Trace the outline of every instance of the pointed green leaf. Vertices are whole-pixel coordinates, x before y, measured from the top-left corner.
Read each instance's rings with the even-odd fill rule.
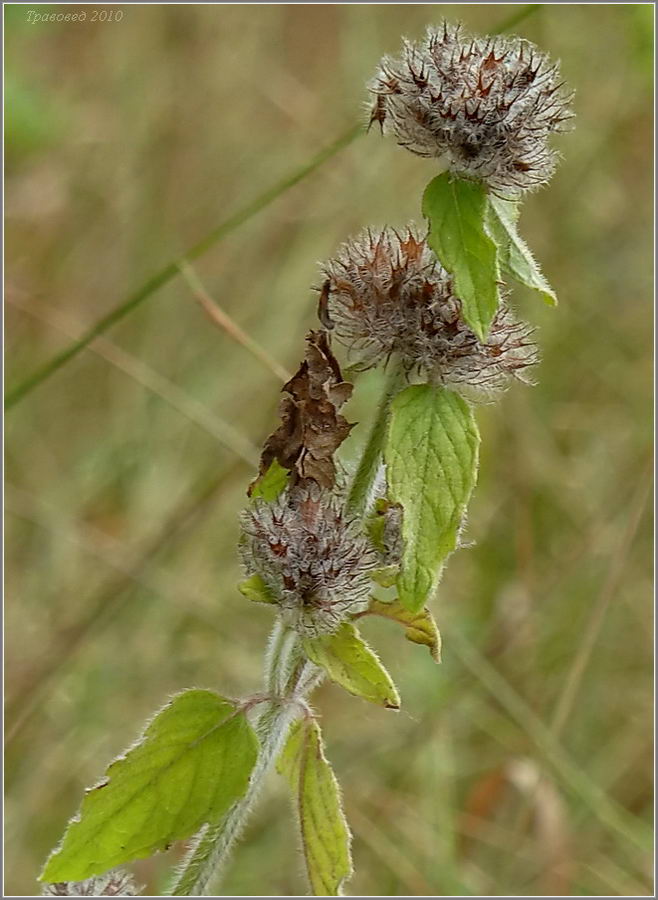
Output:
[[[433,179],[427,187],[423,197],[422,210],[429,223],[428,243],[445,269],[452,275],[455,293],[461,301],[463,317],[480,340],[485,340],[499,304],[499,270],[496,245],[485,229],[485,214],[487,207],[487,193],[484,185],[454,178],[447,172]]]
[[[249,488],[249,496],[253,499],[260,499],[270,502],[275,501],[285,488],[287,484],[289,472],[274,459],[264,474],[258,476]]]
[[[238,590],[251,601],[268,604],[276,604],[276,599],[261,576],[257,574],[255,574],[238,584]]]
[[[350,833],[343,813],[339,789],[334,773],[324,754],[320,730],[315,720],[307,719],[294,725],[277,765],[277,770],[289,780],[297,808],[303,849],[309,880],[313,894],[317,896],[341,896],[343,883],[351,876]]]
[[[479,436],[471,408],[458,394],[444,388],[430,385],[412,385],[396,396],[392,404],[390,425],[385,451],[386,471],[389,495],[393,500],[402,504],[404,512],[402,521],[403,555],[400,575],[398,579],[398,594],[403,605],[413,612],[421,610],[437,586],[442,566],[448,554],[455,549],[465,510],[476,480]]]
[[[87,791],[78,816],[71,821],[60,845],[49,858],[40,877],[45,882],[78,881],[104,872],[119,864],[149,856],[168,847],[173,841],[191,836],[205,823],[216,823],[231,805],[245,792],[258,752],[258,741],[243,712],[233,703],[208,690],[189,690],[174,697],[151,721],[139,742],[110,764],[103,781]]]
[[[335,633],[303,640],[303,649],[310,660],[325,670],[330,678],[350,692],[365,699],[388,708],[399,709],[400,701],[397,691],[389,675],[375,654],[360,637],[355,627],[349,623],[344,623]]]
[[[487,231],[498,246],[499,261],[502,271],[507,273],[522,284],[538,292],[549,305],[557,305],[557,296],[545,278],[527,246],[518,233],[516,225],[519,214],[518,203],[490,195],[488,202],[486,221]]]
[[[417,612],[412,612],[402,605],[399,600],[387,602],[372,598],[369,608],[368,613],[378,615],[396,621],[405,628],[405,636],[409,641],[427,646],[433,659],[438,663],[440,663],[441,637],[433,617],[426,607]]]

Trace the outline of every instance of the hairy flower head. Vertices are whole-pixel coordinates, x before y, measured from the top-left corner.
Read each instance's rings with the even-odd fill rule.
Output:
[[[278,604],[286,622],[300,633],[311,636],[333,631],[348,617],[367,609],[371,587],[370,573],[380,565],[378,556],[356,523],[347,518],[339,499],[312,482],[284,492],[274,504],[256,500],[242,515],[243,538],[241,544],[242,561],[248,575],[259,574]]]
[[[547,144],[551,133],[563,131],[572,114],[570,107],[571,95],[565,92],[559,78],[559,65],[553,63],[531,43],[516,37],[472,38],[463,33],[460,26],[444,23],[441,27],[428,29],[424,39],[417,43],[405,41],[400,57],[384,57],[376,75],[368,85],[375,98],[370,122],[378,121],[384,132],[393,134],[400,145],[423,157],[439,157],[445,160],[450,171],[461,177],[472,178],[485,183],[494,192],[507,196],[518,196],[547,182],[554,172],[558,156]]]
[[[511,376],[522,377],[523,370],[536,362],[536,349],[530,338],[531,330],[526,324],[517,321],[503,302],[494,318],[487,341],[481,342],[463,320],[460,300],[454,295],[451,277],[440,264],[423,237],[410,225],[402,234],[388,227],[379,232],[366,231],[342,245],[333,258],[322,265],[324,281],[321,298],[322,317],[335,329],[336,337],[355,354],[359,367],[366,369],[388,361],[395,354],[407,372],[415,372],[433,383],[470,386],[486,392],[503,388]]]
[[[42,892],[42,896],[71,896],[75,897],[86,896],[94,897],[111,896],[138,896],[141,889],[137,888],[130,873],[120,870],[116,870],[103,875],[90,878],[83,881],[73,882],[58,882],[45,885]]]

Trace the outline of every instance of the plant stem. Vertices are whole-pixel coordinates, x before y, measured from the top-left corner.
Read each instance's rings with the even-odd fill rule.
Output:
[[[290,725],[299,712],[295,704],[276,701],[266,703],[256,729],[261,741],[260,751],[246,794],[233,807],[218,825],[206,826],[180,872],[171,891],[171,896],[200,896],[209,895],[210,888],[220,875],[236,840],[242,832],[254,801],[271,766],[282,747]]]
[[[502,23],[490,33],[495,34],[500,34],[518,25],[528,17],[540,10],[543,4],[538,3],[534,4],[527,4],[523,6],[508,17],[504,19]]]
[[[170,892],[170,896],[207,896],[221,873],[235,842],[242,832],[254,802],[273,763],[281,751],[291,725],[301,712],[299,686],[306,694],[316,683],[312,664],[299,665],[301,660],[297,638],[294,632],[277,622],[272,633],[266,663],[265,683],[270,699],[264,703],[255,729],[260,740],[260,752],[246,793],[229,811],[219,824],[205,826],[179,871]]]
[[[268,645],[265,663],[265,687],[267,692],[277,698],[284,698],[287,681],[294,667],[293,654],[298,643],[296,633],[282,624],[278,619],[274,626]]]
[[[371,427],[370,434],[352,482],[347,501],[347,512],[359,518],[365,513],[373,486],[381,465],[384,446],[390,414],[390,405],[393,398],[402,385],[404,376],[399,365],[394,364],[387,378],[375,419]]]
[[[91,326],[83,335],[39,367],[34,370],[19,383],[9,390],[5,398],[5,411],[10,409],[90,344],[98,335],[102,334],[121,320],[179,274],[181,260],[191,261],[197,258],[275,200],[287,190],[301,181],[366,131],[361,123],[353,126],[320,152],[308,162],[255,198],[215,228],[177,259],[171,261],[122,302]]]

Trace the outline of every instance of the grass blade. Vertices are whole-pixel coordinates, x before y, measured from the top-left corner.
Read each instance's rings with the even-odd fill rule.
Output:
[[[89,345],[88,344],[120,321],[180,273],[181,259],[170,262],[121,303],[91,326],[83,335],[30,374],[5,395],[5,411],[9,410]],[[326,147],[308,162],[264,192],[215,228],[182,255],[182,259],[189,261],[197,258],[270,204],[290,188],[318,169],[321,165],[355,140],[364,130],[360,124],[351,128],[330,145]]]

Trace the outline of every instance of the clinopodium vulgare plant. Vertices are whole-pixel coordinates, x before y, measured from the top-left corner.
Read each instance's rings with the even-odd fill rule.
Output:
[[[524,380],[538,357],[529,326],[518,320],[509,305],[504,285],[509,279],[527,285],[553,305],[556,297],[517,231],[520,196],[549,180],[558,157],[548,140],[570,121],[569,97],[559,81],[558,69],[534,46],[518,38],[471,38],[457,26],[441,24],[417,43],[405,42],[399,57],[383,59],[370,85],[370,120],[404,147],[431,160],[434,173],[421,201],[426,227],[411,225],[366,230],[345,242],[322,266],[317,329],[308,333],[300,368],[282,389],[279,426],[265,442],[259,471],[249,487],[239,550],[246,578],[238,588],[247,599],[271,606],[274,622],[260,695],[232,700],[210,690],[187,690],[171,698],[151,719],[139,740],[109,766],[102,780],[86,792],[82,805],[40,874],[47,895],[135,895],[132,879],[117,867],[166,849],[175,841],[192,839],[188,855],[172,879],[171,895],[200,895],[216,890],[219,875],[272,765],[290,783],[310,886],[315,895],[339,895],[351,874],[350,836],[336,779],[324,752],[320,726],[308,699],[316,684],[327,678],[354,695],[391,711],[400,708],[400,696],[384,665],[358,632],[359,620],[373,614],[399,623],[408,639],[427,646],[438,663],[440,636],[428,606],[448,556],[459,544],[466,508],[476,481],[479,438],[472,403],[491,398],[514,378]],[[387,370],[386,388],[360,461],[350,476],[336,458],[354,426],[342,413],[354,387],[343,376],[335,352],[343,347],[355,373],[378,365]]]

